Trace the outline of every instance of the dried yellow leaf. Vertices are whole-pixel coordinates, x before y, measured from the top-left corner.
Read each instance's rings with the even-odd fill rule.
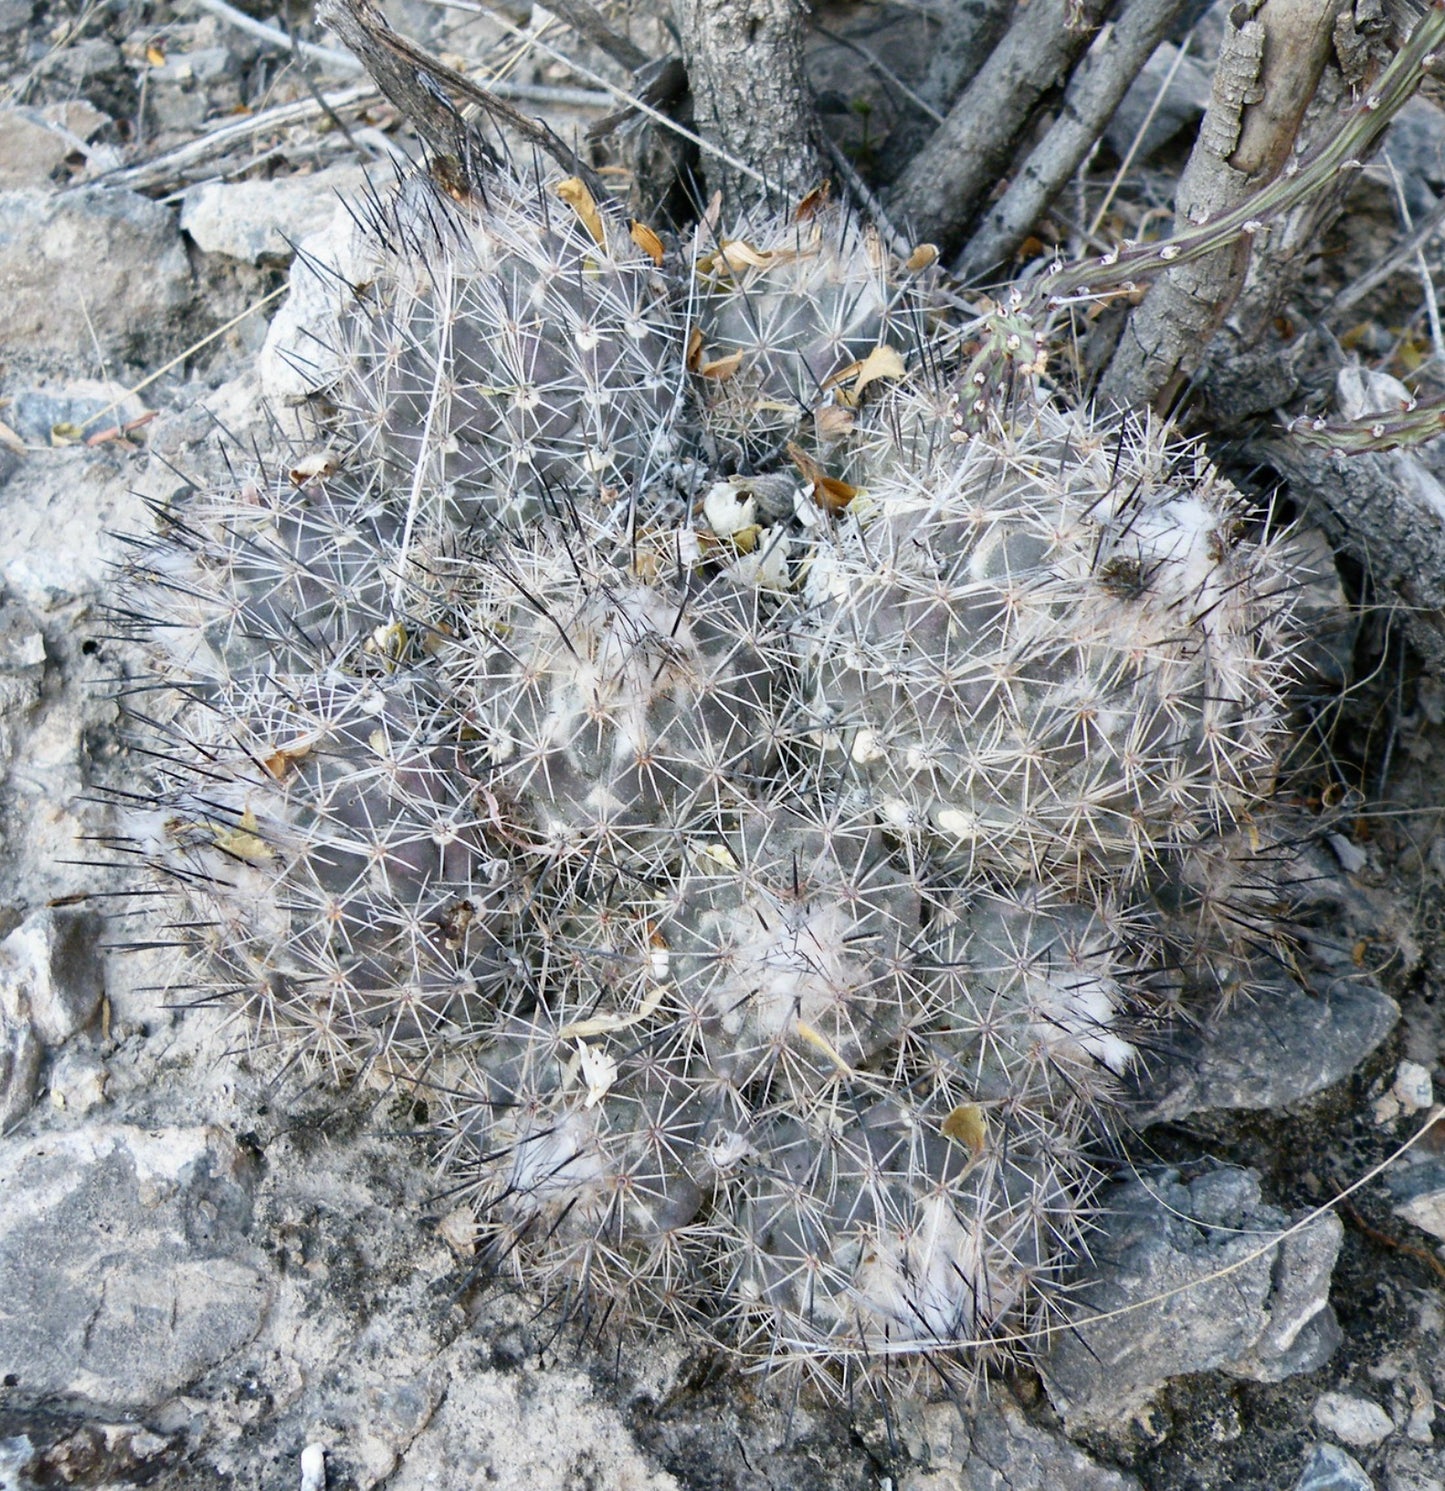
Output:
[[[278,781],[284,780],[294,765],[311,753],[311,743],[299,743],[295,745],[277,747],[263,759],[263,765],[270,775]]]
[[[786,447],[786,453],[812,488],[812,494],[815,504],[827,512],[836,514],[844,510],[858,494],[860,489],[837,478],[829,476],[818,462],[790,441]]]
[[[655,265],[660,267],[663,263],[665,251],[662,241],[656,232],[642,222],[634,220],[631,224],[630,235],[635,244],[651,257]]]
[[[580,177],[570,177],[558,183],[555,189],[557,195],[573,209],[598,246],[606,246],[605,230],[600,210],[590,191]]]
[[[987,1145],[987,1122],[983,1111],[977,1104],[967,1103],[956,1107],[942,1120],[941,1131],[945,1137],[968,1148],[975,1155],[981,1154]]]
[[[685,365],[688,371],[696,372],[699,366],[704,339],[701,331],[696,326],[689,329],[685,359]]]
[[[854,394],[859,396],[870,383],[881,379],[896,380],[905,376],[905,365],[902,355],[889,345],[880,345],[868,354],[859,367],[853,387]]]
[[[742,364],[744,354],[741,348],[723,357],[703,362],[698,369],[700,376],[722,382],[726,381],[736,374]]]
[[[939,257],[939,250],[937,246],[931,243],[924,243],[915,247],[904,262],[903,266],[906,271],[912,273],[917,273],[935,263]]]

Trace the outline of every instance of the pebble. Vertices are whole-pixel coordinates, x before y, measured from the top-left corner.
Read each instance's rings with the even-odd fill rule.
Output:
[[[1374,1483],[1357,1461],[1346,1452],[1333,1445],[1319,1443],[1313,1450],[1295,1487],[1295,1491],[1374,1491]]]
[[[1352,1447],[1367,1447],[1380,1443],[1394,1431],[1394,1423],[1390,1416],[1381,1406],[1369,1399],[1357,1395],[1327,1391],[1316,1402],[1313,1409],[1314,1420],[1327,1432]]]

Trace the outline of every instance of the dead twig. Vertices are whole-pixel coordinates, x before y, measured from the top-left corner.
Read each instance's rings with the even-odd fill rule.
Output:
[[[1012,149],[1041,97],[1073,63],[1108,10],[1110,0],[1036,0],[1016,14],[1016,19],[942,124],[900,176],[888,200],[895,221],[906,222],[917,236],[938,243],[946,252],[956,248],[982,200],[1005,169]]]
[[[1265,0],[1254,15],[1243,5],[1230,12],[1208,109],[1176,195],[1176,224],[1181,227],[1204,224],[1227,214],[1282,171],[1327,61],[1338,8],[1337,0]],[[1249,257],[1249,240],[1242,239],[1214,253],[1165,270],[1129,317],[1119,345],[1100,383],[1099,396],[1106,405],[1167,407],[1203,357],[1203,352],[1242,290]]]
[[[930,40],[928,65],[915,95],[909,95],[921,114],[901,120],[884,147],[882,164],[886,177],[894,178],[905,169],[935,127],[943,123],[947,111],[973,79],[1007,28],[1015,0],[972,0],[925,12],[941,22],[936,35]]]
[[[363,72],[361,62],[351,54],[292,37],[280,30],[250,16],[223,0],[193,0],[194,4],[216,16],[235,28],[279,50],[290,51],[316,62],[336,74],[351,76]]]
[[[537,35],[513,23],[492,8],[475,0],[432,0],[442,7],[484,16],[509,33],[602,88],[626,107],[627,111],[643,115],[678,137],[695,145],[704,153],[720,161],[730,170],[746,177],[765,189],[768,184],[763,175],[748,164],[664,113],[638,92],[616,85],[550,45]],[[670,59],[661,59],[657,65],[659,88],[667,86]]]
[[[317,13],[359,57],[374,80],[434,151],[456,160],[465,185],[478,183],[496,158],[473,123],[464,118],[454,98],[476,106],[496,124],[506,125],[530,144],[552,156],[569,174],[587,181],[596,196],[603,190],[590,167],[545,124],[527,118],[499,97],[392,30],[372,0],[321,0]]]
[[[1341,1201],[1338,1206],[1340,1213],[1360,1232],[1369,1240],[1389,1250],[1399,1252],[1425,1264],[1441,1279],[1445,1281],[1445,1264],[1427,1248],[1407,1242],[1373,1226],[1352,1203]]]
[[[628,38],[615,31],[595,9],[583,0],[549,0],[547,8],[580,35],[597,47],[630,73],[635,73],[647,66],[653,59]]]
[[[1003,197],[989,210],[955,266],[955,273],[967,282],[1003,264],[1015,251],[1099,139],[1131,84],[1183,9],[1184,0],[1128,0],[1119,17],[1105,25],[1075,69],[1057,119],[1021,167]]]
[[[261,136],[312,121],[329,111],[343,116],[361,111],[375,103],[380,93],[369,81],[322,95],[324,103],[312,98],[272,106],[240,119],[228,120],[204,136],[135,164],[114,169],[75,183],[71,189],[93,186],[98,183],[138,191],[168,190],[187,183],[186,171],[228,154],[234,147]]]

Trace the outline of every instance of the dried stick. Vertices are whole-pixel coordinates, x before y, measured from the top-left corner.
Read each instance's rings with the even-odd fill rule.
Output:
[[[583,0],[548,0],[547,9],[559,17],[583,38],[591,42],[629,72],[635,73],[652,62],[650,56],[628,38],[615,31],[594,8]]]
[[[349,48],[356,53],[383,92],[410,121],[432,150],[455,161],[465,187],[480,182],[494,156],[477,129],[461,115],[453,95],[479,107],[497,123],[510,127],[525,140],[554,157],[566,171],[587,181],[596,195],[603,190],[594,173],[548,126],[523,116],[497,96],[393,31],[372,0],[319,0],[317,17],[334,28]]]
[[[1002,198],[989,210],[953,270],[964,281],[976,279],[1007,261],[1096,143],[1133,81],[1183,9],[1184,0],[1127,0],[1121,14],[1102,29],[1073,72],[1058,119],[1029,156]]]
[[[886,177],[893,178],[903,171],[937,125],[944,123],[944,113],[972,81],[1007,27],[1014,0],[949,0],[939,13],[940,27],[930,44],[928,64],[913,101],[927,118],[915,116],[903,119],[890,136],[883,151],[882,166]]]
[[[1243,4],[1229,15],[1210,103],[1176,195],[1176,227],[1203,224],[1227,214],[1282,171],[1328,58],[1339,0],[1265,0],[1253,16]],[[1134,310],[1100,384],[1099,397],[1106,405],[1167,407],[1195,368],[1243,287],[1249,256],[1249,240],[1241,239],[1234,245],[1165,271]]]
[[[138,191],[169,189],[186,183],[185,171],[223,155],[237,145],[273,131],[308,122],[328,112],[344,115],[364,109],[378,100],[378,91],[369,81],[322,95],[323,102],[308,98],[274,106],[245,117],[229,121],[201,137],[133,165],[116,168],[79,183],[67,190],[81,189],[98,183]]]
[[[1018,16],[946,119],[898,179],[888,202],[894,221],[909,224],[915,237],[934,241],[947,252],[958,247],[965,228],[989,189],[1003,172],[1015,142],[1042,95],[1068,70],[1109,8],[1110,0],[1033,0]]]
[[[730,211],[769,199],[775,204],[799,200],[822,181],[828,172],[816,144],[816,119],[803,68],[804,9],[793,0],[673,0],[673,9],[694,102],[696,126],[703,137],[730,156],[748,163],[766,179],[767,191],[726,164],[710,169],[709,187],[721,190]]]
[[[196,5],[267,45],[295,53],[315,61],[335,74],[351,76],[363,71],[361,62],[350,54],[292,37],[280,30],[248,15],[223,0],[192,0]]]

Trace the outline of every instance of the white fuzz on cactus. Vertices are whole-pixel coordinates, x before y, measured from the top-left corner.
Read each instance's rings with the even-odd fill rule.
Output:
[[[599,210],[581,183],[497,171],[486,182],[484,200],[464,204],[427,176],[410,177],[395,195],[376,199],[360,224],[359,258],[373,265],[373,280],[357,290],[354,312],[340,325],[341,403],[352,417],[361,454],[375,458],[396,492],[409,491],[419,469],[426,473],[428,496],[463,526],[516,522],[568,498],[645,492],[678,453],[674,428],[685,382],[674,352],[680,333],[655,263],[611,213]]]
[[[1250,537],[1237,494],[1196,455],[1171,451],[1166,431],[1124,423],[1111,430],[1041,403],[989,438],[926,438],[932,403],[904,390],[879,412],[871,483],[810,557],[805,583],[811,738],[831,764],[860,784],[882,819],[902,832],[927,834],[936,851],[980,871],[1047,876],[1073,864],[1089,872],[1136,874],[1163,852],[1217,828],[1269,790],[1284,745],[1288,695],[1297,673],[1290,549]],[[901,454],[888,454],[889,432],[903,428],[916,436]]]
[[[153,645],[160,682],[137,725],[156,777],[131,798],[129,846],[183,900],[202,998],[232,997],[259,1034],[341,1079],[361,1069],[427,1093],[449,1182],[473,1200],[495,1264],[587,1316],[684,1323],[757,1364],[815,1366],[826,1383],[876,1363],[971,1364],[1037,1322],[1079,1250],[1098,1176],[1089,1155],[1152,1032],[1198,981],[1228,987],[1274,935],[1290,859],[1269,794],[1290,738],[1302,565],[1200,456],[1154,425],[1099,424],[1039,391],[1041,329],[1006,314],[968,331],[927,321],[916,280],[839,206],[751,225],[664,257],[653,234],[630,235],[578,182],[497,173],[474,195],[417,179],[360,218],[371,283],[356,286],[331,337],[342,353],[335,450],[178,500],[138,546],[121,613]]]

